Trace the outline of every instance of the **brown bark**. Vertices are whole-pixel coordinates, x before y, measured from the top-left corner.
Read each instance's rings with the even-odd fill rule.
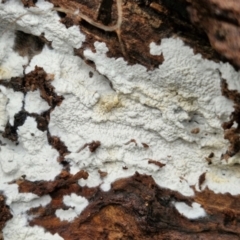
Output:
[[[142,175],[136,173],[133,177],[119,180],[112,184],[110,192],[102,192],[99,187],[94,188],[80,187],[76,182],[77,178],[72,181],[60,177],[53,183],[46,182],[34,183],[27,181],[18,182],[21,192],[33,192],[39,196],[49,193],[52,199],[51,203],[44,207],[40,207],[31,209],[28,214],[38,216],[31,221],[30,225],[38,225],[43,227],[52,233],[58,233],[66,240],[76,240],[80,237],[85,240],[96,239],[107,239],[111,240],[118,239],[187,239],[239,239],[240,231],[240,211],[239,198],[226,194],[217,194],[207,189],[201,192],[195,191],[195,197],[189,197],[183,196],[177,192],[159,187],[150,176]],[[71,222],[61,221],[56,217],[55,212],[58,208],[68,209],[63,202],[63,196],[75,193],[88,199],[89,204],[79,217]],[[208,217],[194,220],[190,220],[180,214],[175,208],[173,203],[177,201],[184,202],[189,205],[194,202],[201,204],[208,214]],[[82,176],[83,172],[76,175]]]
[[[240,5],[238,0],[230,0],[226,1],[222,0],[186,0],[190,2],[189,11],[192,22],[199,28],[203,29],[206,33],[213,48],[229,60],[233,64],[238,68],[240,67]]]
[[[6,222],[10,219],[11,219],[12,215],[11,216],[10,209],[6,205],[5,201],[5,197],[4,196],[0,194],[0,240],[4,239],[3,238],[2,234],[2,230],[4,227]]]

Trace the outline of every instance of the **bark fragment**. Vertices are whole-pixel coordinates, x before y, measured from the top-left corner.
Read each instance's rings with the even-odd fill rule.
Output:
[[[226,160],[240,152],[240,141],[239,137],[240,129],[240,92],[239,94],[237,90],[230,90],[228,89],[228,85],[225,79],[222,79],[222,95],[230,99],[234,102],[234,109],[235,111],[233,112],[229,121],[224,123],[223,124],[222,126],[225,131],[224,132],[224,138],[228,140],[230,143],[230,147],[229,145],[227,152],[221,157]],[[237,126],[234,126],[234,122],[236,122]]]
[[[31,220],[31,225],[38,225],[43,227],[52,233],[58,232],[65,240],[79,239],[80,235],[84,240],[97,239],[184,239],[238,239],[240,235],[239,225],[240,209],[237,198],[228,194],[216,194],[206,188],[203,192],[195,192],[195,197],[187,197],[173,191],[159,187],[150,176],[137,174],[129,178],[116,181],[109,192],[103,192],[98,188],[93,188],[81,187],[72,181],[63,186],[63,179],[56,180],[56,186],[62,185],[62,188],[56,187],[52,188],[49,192],[52,198],[52,202],[45,207],[40,207],[29,210],[29,215],[33,214],[38,217]],[[55,214],[56,209],[62,208],[66,208],[62,201],[63,196],[73,193],[88,198],[89,204],[79,217],[74,219],[72,222],[60,221]],[[200,203],[207,213],[207,217],[193,220],[190,220],[180,214],[175,208],[173,202],[184,202],[189,205],[194,202]],[[26,183],[19,184],[21,193],[23,191],[23,187]],[[41,193],[41,195],[46,194],[47,190]],[[29,186],[26,190],[32,190]],[[47,187],[49,190],[49,183]]]
[[[206,33],[213,48],[229,60],[233,64],[238,68],[240,68],[240,6],[238,1],[232,0],[225,1],[219,0],[186,0],[190,3],[189,10],[190,16],[193,23],[199,28],[203,29]]]
[[[8,220],[12,218],[12,216],[10,212],[10,209],[6,206],[5,202],[5,198],[1,193],[0,195],[0,240],[3,240],[2,231],[3,227],[4,229],[5,224]]]

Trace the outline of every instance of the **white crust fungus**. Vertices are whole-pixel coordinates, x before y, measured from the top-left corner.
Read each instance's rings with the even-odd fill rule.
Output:
[[[2,97],[3,105],[5,101],[5,105],[1,106],[2,112],[4,115],[0,117],[6,122],[6,119],[13,127],[14,123],[14,115],[20,111],[22,109],[24,96],[22,92],[15,92],[11,89],[8,89],[2,86],[0,86],[0,89]],[[6,100],[7,98],[7,102]]]
[[[192,206],[190,206],[183,202],[175,202],[174,205],[180,214],[181,214],[186,217],[190,219],[195,219],[200,218],[208,216],[207,215],[204,209],[202,208],[200,204],[196,203],[197,202],[192,203]]]
[[[25,97],[25,103],[24,107],[27,112],[31,113],[35,113],[40,114],[45,111],[49,109],[50,107],[46,101],[42,99],[40,95],[40,91],[38,90],[34,91],[27,92],[27,93]]]
[[[83,210],[85,209],[88,204],[88,200],[86,198],[79,196],[74,193],[70,194],[72,195],[68,195],[64,196],[63,201],[65,205],[70,207],[72,207],[67,210],[59,209],[57,209],[55,213],[58,218],[62,221],[66,220],[67,221],[71,221],[75,218],[80,215]]]

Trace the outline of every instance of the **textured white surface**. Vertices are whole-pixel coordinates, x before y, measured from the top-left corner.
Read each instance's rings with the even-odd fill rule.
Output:
[[[192,202],[192,207],[183,202],[175,202],[174,205],[180,214],[181,214],[186,217],[190,219],[198,219],[196,218],[206,217],[207,215],[205,211],[201,206],[200,204],[194,202],[193,204]]]
[[[67,56],[45,47],[41,54],[34,57],[26,71],[31,72],[36,64],[55,76],[53,84],[57,93],[63,95],[65,99],[61,105],[52,112],[49,127],[51,134],[60,137],[72,153],[67,158],[71,165],[71,172],[75,173],[81,169],[86,169],[90,175],[88,179],[78,181],[81,186],[87,185],[91,187],[101,184],[102,189],[109,190],[111,182],[121,177],[131,176],[135,171],[151,174],[159,185],[180,191],[183,195],[192,195],[194,191],[189,187],[196,184],[201,173],[212,170],[205,159],[213,151],[215,156],[213,160],[215,165],[221,165],[220,156],[226,151],[228,144],[223,138],[222,122],[227,121],[233,109],[233,103],[221,95],[219,70],[223,72],[224,67],[236,74],[231,67],[202,59],[200,55],[196,55],[178,39],[163,39],[161,46],[155,46],[152,52],[163,52],[165,61],[159,68],[149,72],[141,65],[128,66],[122,59],[108,59],[105,55],[107,49],[104,43],[95,42],[96,54],[86,49],[85,56],[89,59],[94,61],[99,72],[108,77],[116,91],[112,90],[107,80],[91,69],[80,59],[71,55]],[[91,142],[98,139],[101,143],[101,147],[94,153],[89,152],[88,147],[77,153],[78,149],[86,143]],[[148,164],[148,159],[155,159],[167,165],[160,170],[157,166]],[[102,180],[98,173],[98,168],[109,174]],[[200,128],[200,134],[194,134],[190,132],[195,128]],[[137,143],[132,142],[126,145],[130,139],[135,139]],[[141,143],[145,143],[150,146],[147,150]],[[89,75],[90,70],[94,73],[92,79]],[[129,170],[123,170],[122,166],[127,166]],[[230,81],[238,81],[233,79],[226,79]]]
[[[24,107],[27,112],[31,113],[35,113],[40,114],[45,111],[49,109],[50,107],[46,101],[42,99],[40,95],[40,91],[38,90],[34,91],[31,91],[26,94],[25,99],[25,105]]]
[[[165,61],[159,68],[153,71],[148,71],[140,65],[129,66],[121,59],[109,59],[104,55],[107,50],[104,43],[96,43],[96,54],[86,49],[85,56],[95,62],[98,71],[109,78],[116,92],[111,89],[109,85],[105,85],[105,91],[93,87],[100,85],[96,73],[95,83],[86,75],[86,69],[82,70],[82,79],[72,79],[72,84],[68,82],[64,102],[51,114],[50,129],[51,133],[58,136],[64,141],[71,153],[68,158],[72,166],[71,170],[74,173],[83,168],[91,174],[87,180],[79,180],[80,185],[95,186],[102,183],[102,189],[109,190],[110,183],[118,178],[131,175],[136,171],[143,173],[151,174],[159,185],[180,191],[184,195],[194,194],[190,186],[197,183],[200,173],[211,170],[204,158],[214,151],[216,164],[221,164],[219,160],[221,155],[226,149],[227,143],[223,138],[223,132],[221,128],[221,123],[227,120],[233,110],[231,101],[221,96],[220,79],[217,69],[222,68],[218,64],[202,59],[200,55],[194,55],[191,49],[187,47],[178,39],[163,39],[161,46]],[[101,140],[101,147],[94,153],[90,153],[87,148],[76,154],[78,148],[94,140]],[[168,165],[161,169],[156,166],[148,164],[148,159],[156,159]],[[63,94],[64,79],[57,79],[56,91]],[[45,49],[40,55],[36,56],[33,60],[49,58],[49,50]],[[109,173],[106,177],[102,180],[97,172],[98,168]],[[192,134],[191,130],[197,127],[201,130],[199,134]],[[83,91],[88,91],[88,94],[82,94],[79,102],[77,93]],[[72,69],[79,65],[78,61],[71,61]],[[136,139],[137,145],[133,143],[125,144],[131,139]],[[61,69],[54,67],[56,72],[49,72],[58,75]],[[151,147],[147,149],[143,147],[142,142],[146,143]],[[46,63],[41,66],[48,72]],[[69,95],[69,89],[74,89],[73,94]],[[85,89],[87,85],[91,87],[91,91]],[[122,170],[122,166],[127,166],[128,170]],[[87,100],[83,97],[87,95]],[[184,177],[184,181],[179,179]]]
[[[2,108],[5,110],[5,116],[1,118],[5,120],[4,121],[8,120],[13,127],[14,123],[14,115],[20,111],[22,109],[24,96],[22,92],[15,92],[11,89],[6,89],[5,87],[1,86],[0,85],[0,90],[2,93],[3,101],[7,99],[6,105],[1,107]]]

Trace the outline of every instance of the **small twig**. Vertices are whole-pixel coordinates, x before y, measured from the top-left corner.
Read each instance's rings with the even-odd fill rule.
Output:
[[[89,17],[79,11],[78,10],[77,14],[80,18],[84,20],[90,24],[105,31],[110,31],[108,32],[114,31],[118,31],[116,30],[120,29],[122,22],[122,11],[121,7],[122,3],[122,0],[117,0],[117,6],[118,16],[118,20],[116,24],[112,26],[106,26],[100,23],[98,23],[93,20]],[[65,9],[61,8],[63,7],[57,8],[59,7],[54,7],[53,9],[60,12],[69,13],[73,15],[75,15],[72,11]]]
[[[113,32],[115,31],[117,35],[121,49],[122,52],[125,57],[127,56],[125,48],[123,42],[121,38],[121,28],[123,16],[122,11],[122,0],[117,0],[117,7],[118,19],[116,24],[112,26],[106,26],[101,23],[96,22],[89,17],[79,11],[76,14],[69,10],[61,7],[60,8],[56,7],[53,8],[54,10],[68,14],[76,15],[90,24],[98,28],[107,32]]]
[[[135,139],[131,139],[131,140],[124,144],[125,145],[127,145],[131,143],[135,143],[135,146],[138,146],[136,140]]]
[[[165,166],[167,164],[164,164],[158,161],[151,159],[149,159],[148,162],[150,164],[154,164],[161,168]]]
[[[76,153],[78,153],[84,149],[88,146],[89,147],[89,151],[91,152],[95,152],[97,148],[101,145],[101,142],[99,141],[92,141],[91,143],[87,143],[82,146]]]

